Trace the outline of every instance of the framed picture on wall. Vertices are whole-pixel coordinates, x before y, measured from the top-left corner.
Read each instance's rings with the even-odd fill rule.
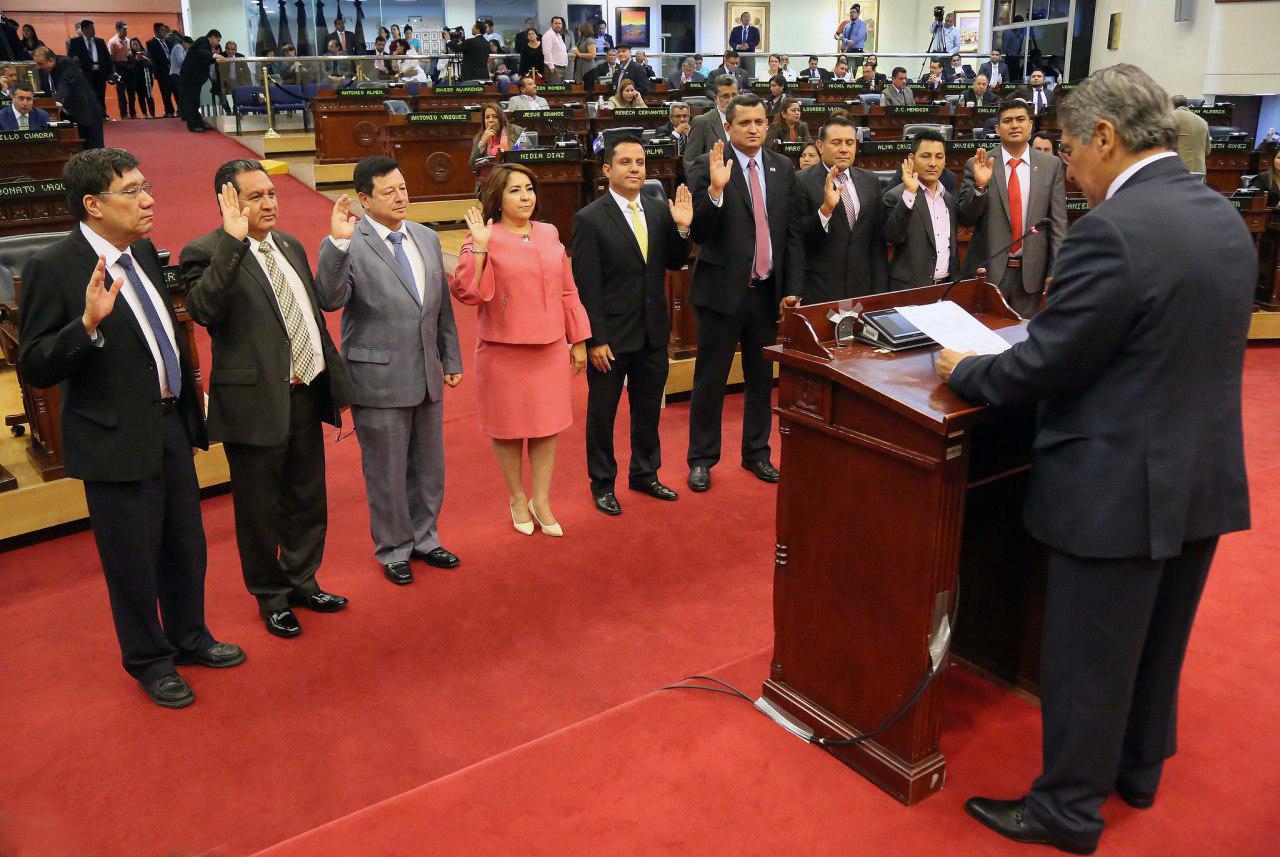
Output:
[[[980,36],[981,14],[980,10],[955,11],[957,28],[960,34],[960,54],[978,53],[980,44]]]
[[[650,43],[650,9],[646,7],[616,7],[615,44],[620,47],[625,46],[647,48]]]
[[[879,0],[855,0],[860,9],[860,18],[865,24],[867,28],[867,37],[864,48],[867,53],[877,53],[879,22]],[[838,20],[840,24],[836,32],[836,49],[839,53],[839,41],[838,32],[848,20],[849,8],[854,4],[854,0],[836,0],[836,10],[832,20]]]
[[[760,43],[756,49],[756,53],[765,53],[769,51],[770,32],[770,2],[726,2],[725,7],[725,29],[726,45],[735,50],[737,46],[730,40],[730,35],[734,29],[742,24],[742,18],[744,14],[748,15],[750,26],[758,28],[760,35]]]

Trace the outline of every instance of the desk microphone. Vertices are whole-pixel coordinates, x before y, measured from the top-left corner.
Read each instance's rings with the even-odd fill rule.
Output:
[[[1045,217],[1026,230],[1023,234],[1012,240],[1009,244],[993,253],[975,267],[975,271],[979,269],[986,269],[990,262],[997,256],[1009,250],[1030,236],[1041,233],[1052,225],[1052,217]],[[939,303],[945,301],[951,290],[959,280],[955,280],[948,285],[939,299]]]

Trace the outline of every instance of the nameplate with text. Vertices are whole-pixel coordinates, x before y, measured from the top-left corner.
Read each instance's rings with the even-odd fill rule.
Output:
[[[482,94],[495,91],[493,87],[482,84],[442,84],[433,89],[420,92],[420,95],[435,96],[469,95]]]
[[[668,116],[668,112],[667,108],[655,107],[643,107],[639,108],[616,108],[611,111],[610,115],[616,118],[664,118]]]
[[[661,144],[648,144],[644,145],[644,150],[646,158],[673,158],[677,157],[677,148],[675,142]]]
[[[935,112],[935,108],[930,104],[922,104],[920,105],[887,105],[883,107],[885,115],[897,116],[908,115],[920,115],[929,114]]]
[[[432,111],[411,113],[406,115],[406,120],[411,124],[433,124],[466,123],[474,121],[475,117],[469,110],[453,110],[451,111]]]
[[[583,153],[580,147],[573,148],[525,149],[507,151],[502,153],[502,162],[507,163],[535,164],[540,163],[558,163],[579,162],[583,160]]]
[[[1215,154],[1221,152],[1236,152],[1247,153],[1252,151],[1251,144],[1246,140],[1238,141],[1213,141],[1210,145],[1210,154]]]
[[[1209,106],[1193,107],[1189,108],[1191,112],[1203,118],[1207,121],[1212,121],[1215,123],[1225,124],[1231,122],[1233,117],[1233,105]]]
[[[684,92],[691,94],[700,94],[705,93],[707,89],[707,85],[705,81],[700,81],[694,82],[692,81],[682,84],[681,89]]]
[[[914,150],[914,140],[892,140],[890,141],[870,141],[859,144],[857,153],[869,155],[879,154],[902,155],[912,154]]]
[[[777,145],[777,151],[781,154],[789,156],[799,156],[809,143],[802,141],[780,141]]]
[[[825,120],[832,112],[845,109],[839,105],[831,104],[801,104],[801,111],[802,117],[820,117]]]
[[[1083,213],[1088,212],[1090,208],[1088,200],[1083,198],[1078,198],[1068,197],[1066,201],[1066,210],[1070,213]]]
[[[65,183],[61,180],[44,180],[40,181],[29,181],[0,184],[0,200],[16,200],[31,199],[63,195],[66,190]]]
[[[0,132],[0,143],[25,143],[55,141],[58,137],[57,133],[50,130],[30,130],[28,131],[16,131]]]
[[[850,92],[866,88],[858,84],[841,80],[830,80],[823,84],[821,88],[825,92]]]
[[[372,88],[350,88],[336,91],[339,99],[385,99],[391,97],[392,93],[391,89],[383,88],[376,89]]]
[[[171,289],[179,284],[179,275],[180,265],[169,265],[162,268],[162,276],[165,287]]]
[[[552,84],[546,83],[541,83],[537,85],[537,92],[544,94],[563,94],[573,91],[571,84],[561,83],[556,83]]]
[[[525,122],[544,120],[568,120],[572,118],[572,110],[564,108],[516,110],[509,112],[510,119],[518,124]]]
[[[765,80],[755,80],[751,82],[751,87],[753,91],[763,94],[770,92],[771,81],[767,79]],[[798,89],[800,85],[798,81],[785,81],[784,89],[791,90]]]

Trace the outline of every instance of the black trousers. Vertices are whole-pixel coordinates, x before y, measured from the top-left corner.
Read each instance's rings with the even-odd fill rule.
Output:
[[[123,75],[121,75],[116,81],[114,85],[117,98],[120,118],[136,118],[136,107],[134,101],[133,95]]]
[[[322,390],[327,384],[327,375],[319,375],[310,386],[297,386],[290,393],[290,426],[286,442],[272,447],[227,443],[223,444],[230,467],[237,544],[246,588],[257,599],[260,614],[287,609],[290,594],[306,597],[319,590],[315,578],[323,556],[327,529],[327,499],[325,477],[325,454],[322,424]]]
[[[725,314],[703,307],[695,307],[698,330],[696,359],[690,409],[690,439],[687,460],[689,466],[714,466],[720,458],[723,399],[735,349],[741,348],[744,383],[744,413],[741,457],[743,462],[768,460],[770,455],[769,441],[772,423],[772,362],[764,357],[762,349],[777,342],[777,309],[774,297],[773,278],[755,284],[734,314]]]
[[[610,372],[600,372],[588,361],[587,374],[589,389],[586,424],[587,467],[593,495],[614,491],[617,467],[614,451],[614,427],[617,410],[625,380],[630,410],[630,436],[631,454],[629,476],[630,482],[646,484],[656,479],[661,463],[659,421],[669,364],[665,343],[664,345],[616,355]]]
[[[180,90],[180,106],[182,118],[186,121],[188,129],[205,128],[200,111],[200,98],[203,86],[183,86]]]
[[[1131,790],[1155,793],[1164,761],[1176,752],[1176,715],[1179,678],[1191,627],[1218,539],[1214,538],[1185,543],[1181,556],[1167,560],[1135,559],[1113,560],[1087,559],[1050,551],[1041,669],[1044,769],[1027,798],[1031,811],[1048,826],[1085,845],[1096,843],[1104,824],[1098,811],[1118,781]]]
[[[173,82],[171,76],[163,71],[158,71],[155,77],[156,82],[159,88],[165,116],[169,116],[175,113],[174,103],[176,90]]]
[[[103,121],[91,125],[77,124],[77,130],[84,142],[84,150],[97,149],[101,149],[105,147]]]
[[[175,411],[163,419],[164,442],[161,472],[149,479],[129,482],[84,482],[88,512],[107,586],[124,669],[141,682],[152,681],[174,670],[174,655],[183,651],[203,651],[216,642],[205,625],[204,608],[206,545],[199,503],[199,491],[190,442],[180,414]]]

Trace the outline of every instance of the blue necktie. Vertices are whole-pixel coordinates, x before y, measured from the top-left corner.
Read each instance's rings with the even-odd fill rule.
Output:
[[[178,356],[154,304],[138,274],[131,256],[127,253],[120,256],[116,264],[124,270],[154,336],[161,356],[165,372],[166,388],[175,397],[181,396],[182,376]]]
[[[405,237],[403,233],[394,232],[388,234],[388,238],[393,244],[395,258],[406,280],[412,287],[411,291],[416,301],[421,305],[421,299],[419,295],[418,287],[408,258],[403,248],[402,244]]]

